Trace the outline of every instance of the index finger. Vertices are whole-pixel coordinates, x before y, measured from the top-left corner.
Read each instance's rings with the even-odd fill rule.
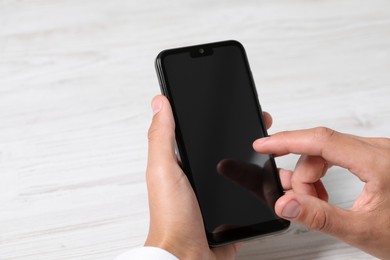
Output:
[[[269,137],[258,139],[253,143],[253,147],[257,152],[262,153],[273,154],[279,156],[291,153],[305,155],[320,156],[331,164],[340,166],[349,170],[360,178],[362,181],[367,182],[371,175],[372,166],[376,159],[375,152],[373,152],[373,146],[351,135],[343,134],[328,128],[321,127],[310,129],[280,132]]]

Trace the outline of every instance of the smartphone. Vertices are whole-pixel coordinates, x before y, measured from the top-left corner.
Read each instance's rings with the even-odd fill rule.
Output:
[[[233,40],[172,49],[162,51],[157,57],[155,63],[160,85],[161,91],[170,101],[176,125],[176,144],[182,167],[190,182],[198,200],[202,215],[209,246],[218,246],[286,229],[291,224],[275,215],[274,208],[275,202],[283,193],[273,155],[255,153],[252,147],[253,140],[267,135],[255,86],[244,47],[238,42]]]

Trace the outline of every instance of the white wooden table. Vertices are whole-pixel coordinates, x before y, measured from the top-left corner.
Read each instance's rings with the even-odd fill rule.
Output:
[[[367,136],[389,136],[390,118],[390,0],[355,0],[207,1],[75,0],[40,0],[32,1],[0,0],[0,259],[109,259],[130,248],[142,245],[146,236],[149,222],[145,178],[147,143],[146,133],[151,119],[150,100],[159,90],[153,64],[157,52],[166,48],[229,39],[240,40],[246,47],[263,108],[273,114],[274,125],[270,132],[324,125],[340,131]],[[372,257],[330,237],[294,225],[286,234],[255,240],[244,244],[237,259],[368,259]],[[363,184],[343,169],[333,168],[324,180],[332,203],[342,207],[349,207],[360,192]],[[277,160],[280,167],[293,168],[297,157],[290,156]]]

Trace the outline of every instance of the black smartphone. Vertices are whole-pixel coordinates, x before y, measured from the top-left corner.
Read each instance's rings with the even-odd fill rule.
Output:
[[[162,93],[168,98],[172,106],[176,127],[176,143],[183,170],[187,176],[196,194],[201,211],[208,241],[210,246],[218,246],[286,229],[290,223],[276,216],[274,212],[274,204],[283,193],[273,155],[255,153],[252,147],[253,140],[267,135],[255,86],[244,47],[238,41],[225,41],[165,50],[157,56],[155,64]]]

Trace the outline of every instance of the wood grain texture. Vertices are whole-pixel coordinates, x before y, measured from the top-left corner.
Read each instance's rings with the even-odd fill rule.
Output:
[[[142,245],[148,229],[148,212],[145,176],[147,145],[146,133],[151,119],[150,99],[159,92],[153,64],[155,56],[161,49],[228,39],[237,39],[246,46],[262,107],[273,114],[274,124],[271,132],[325,125],[341,131],[367,136],[389,136],[390,120],[390,2],[386,0],[343,0],[219,1],[193,0],[189,1],[91,0],[38,0],[32,1],[0,0],[0,259],[109,259],[130,248]],[[287,233],[246,242],[237,259],[371,259],[368,255],[325,235],[294,225]],[[331,203],[348,208],[363,187],[358,180],[342,169],[333,168],[324,181],[329,190]],[[293,168],[297,157],[290,156],[277,160],[280,167]]]

